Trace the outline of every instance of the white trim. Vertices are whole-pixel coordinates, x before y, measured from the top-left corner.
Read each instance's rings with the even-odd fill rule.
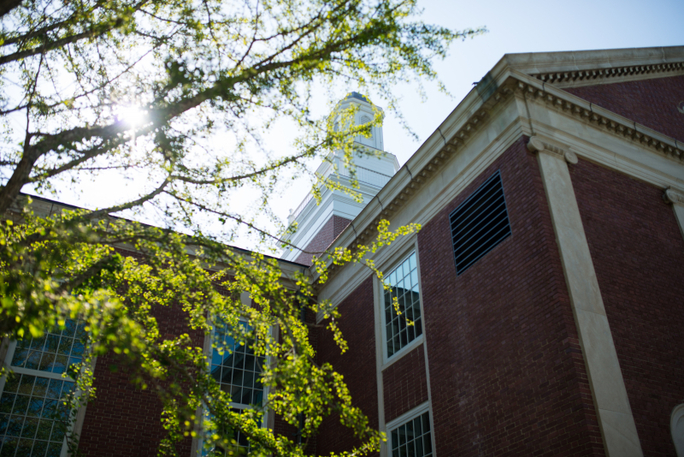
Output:
[[[430,431],[430,437],[432,452],[432,457],[436,456],[435,447],[435,439],[432,408],[430,400],[428,401],[394,419],[386,424],[387,435],[386,454],[381,457],[390,456],[392,446],[391,439],[391,431],[396,428],[422,415],[427,412],[429,413]]]
[[[417,238],[414,234],[398,246],[393,244],[394,250],[386,250],[386,258],[384,264],[391,267],[382,270],[391,271],[415,253],[416,266],[419,288],[419,304],[421,316],[421,334],[390,357],[387,357],[387,343],[384,302],[384,290],[382,282],[375,276],[373,282],[376,348],[376,375],[377,385],[379,430],[387,435],[389,441],[381,443],[380,456],[386,457],[390,454],[389,439],[389,432],[394,424],[400,419],[412,413],[416,415],[422,414],[431,404],[430,388],[428,383],[428,401],[398,418],[393,419],[390,423],[385,424],[384,383],[384,371],[408,354],[422,345],[425,349],[425,321],[419,251]],[[430,416],[431,435],[433,454],[435,456],[434,427],[432,413]],[[429,373],[427,373],[427,355],[425,352],[425,362],[426,378],[429,384]]]
[[[197,421],[194,428],[196,436],[192,438],[191,451],[190,456],[202,457],[203,440],[202,435],[202,423],[204,420],[204,407],[200,406],[196,412]],[[210,374],[213,352],[213,344],[215,333],[215,327],[212,327],[211,332],[205,334],[204,338],[203,349],[207,362],[207,367]],[[273,430],[274,422],[274,415],[270,409],[265,408],[262,417],[261,427]],[[249,292],[242,291],[240,294],[241,303],[246,306],[251,306],[252,301]],[[269,386],[262,386],[262,403],[266,404],[270,390]],[[239,409],[249,409],[251,405],[247,405],[231,401],[230,406]],[[277,329],[270,328],[271,336],[277,339]],[[267,361],[272,364],[272,359],[270,356]],[[241,322],[247,322],[242,319]]]
[[[684,457],[684,404],[680,404],[674,408],[671,417],[670,425],[671,433],[677,456],[678,457]]]
[[[577,329],[588,378],[606,453],[610,457],[639,457],[643,455],[611,331],[582,222],[569,171],[565,149],[548,143],[536,136],[529,139],[528,148],[537,152],[539,166],[569,296],[570,303]]]
[[[381,314],[383,312],[377,304],[384,298],[384,290],[380,281],[376,278],[373,282],[373,295],[375,326],[376,358],[376,376],[378,403],[378,423],[380,432],[386,433],[384,407],[384,381],[383,374],[384,350],[385,342],[382,340],[383,326]],[[385,441],[381,441],[380,448],[380,455],[384,457],[387,452],[387,445]]]
[[[424,337],[424,315],[422,301],[422,292],[420,280],[420,271],[418,262],[417,247],[417,238],[412,236],[410,245],[404,251],[395,251],[391,257],[391,261],[386,263],[390,265],[388,268],[381,268],[384,274],[384,278],[387,278],[396,268],[409,259],[415,253],[416,269],[416,273],[418,278],[419,292],[419,308],[420,314],[421,334],[417,336],[389,357],[387,353],[387,334],[385,318],[384,288],[382,282],[375,276],[374,281],[378,283],[380,293],[379,300],[376,304],[380,311],[381,324],[382,352],[382,371],[423,343]]]
[[[516,70],[534,77],[544,82],[553,84],[559,87],[576,87],[665,77],[683,74],[680,65],[684,58],[684,47],[680,46],[670,47],[634,48],[600,50],[531,53],[506,54],[500,61]]]
[[[668,187],[665,191],[663,195],[663,199],[672,206],[675,214],[675,217],[678,223],[682,236],[684,236],[684,192],[678,191],[672,188],[673,187]]]
[[[429,405],[432,405],[432,400],[430,380],[430,372],[429,368],[426,330],[426,326],[424,325],[422,334],[423,338],[424,362],[426,377],[426,385]],[[431,412],[429,419],[431,428],[432,450],[432,456],[436,457],[437,453],[434,423],[434,416]],[[416,254],[418,269],[419,286],[421,291],[423,290],[421,270],[420,269],[420,255],[418,245],[416,242]],[[423,294],[421,294],[421,311],[424,316],[423,299]],[[424,318],[423,322],[426,322]]]

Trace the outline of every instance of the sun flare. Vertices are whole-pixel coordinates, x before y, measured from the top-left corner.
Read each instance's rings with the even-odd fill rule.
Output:
[[[117,119],[126,123],[132,127],[136,127],[142,125],[147,119],[147,111],[140,109],[139,107],[127,105],[119,105],[116,110],[116,115]]]

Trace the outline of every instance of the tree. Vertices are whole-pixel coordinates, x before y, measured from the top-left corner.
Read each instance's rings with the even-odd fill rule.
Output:
[[[272,409],[295,425],[303,418],[302,436],[312,436],[323,417],[335,411],[363,442],[353,455],[372,453],[381,438],[350,399],[341,376],[329,365],[316,366],[306,324],[300,320],[302,309],[323,314],[342,351],[346,345],[335,324],[337,310],[315,299],[315,283],[300,273],[284,284],[278,262],[268,256],[227,247],[243,229],[257,235],[264,246],[281,239],[281,229],[268,229],[272,217],[267,204],[278,179],[286,170],[306,173],[306,160],[342,149],[351,167],[352,139],[381,121],[380,113],[370,124],[335,130],[307,109],[314,87],[328,87],[329,98],[339,86],[375,92],[392,111],[396,101],[389,89],[398,83],[436,78],[431,59],[444,57],[452,40],[475,35],[482,30],[454,31],[416,21],[416,2],[396,0],[200,0],[189,2],[181,0],[9,0],[0,4],[0,65],[2,92],[0,103],[5,139],[0,151],[0,214],[6,215],[0,230],[0,333],[7,338],[41,337],[50,327],[65,327],[71,318],[85,321],[89,346],[82,367],[71,367],[83,395],[70,401],[86,401],[93,377],[88,368],[94,356],[113,350],[131,370],[133,381],[155,390],[164,406],[164,423],[168,433],[159,453],[174,454],[174,443],[203,426],[205,447],[228,448],[236,430],[249,438],[254,455],[301,455],[304,447],[257,425],[264,408]],[[231,337],[272,361],[263,369],[263,383],[274,388],[262,407],[235,413],[228,406],[230,399],[208,372],[205,355],[189,335],[162,336],[155,315],[156,307],[182,308],[189,332],[209,333],[220,324]],[[25,191],[47,192],[79,187],[85,180],[116,176],[134,177],[137,184],[101,209],[75,209],[51,215],[34,212]],[[271,155],[262,144],[262,133],[285,117],[302,131],[291,153]],[[326,264],[364,260],[364,255],[415,227],[392,233],[382,223],[374,245],[335,252],[317,262],[318,281],[324,281]],[[234,198],[246,189],[255,196],[256,214],[269,216],[267,221],[245,214]],[[130,216],[154,217],[154,226],[111,216],[127,211]],[[116,246],[131,246],[140,256],[123,256]],[[248,291],[254,306],[244,306],[238,295]],[[144,115],[134,123],[131,112]]]

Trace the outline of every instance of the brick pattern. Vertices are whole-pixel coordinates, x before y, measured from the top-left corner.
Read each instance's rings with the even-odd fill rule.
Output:
[[[399,359],[383,371],[383,391],[385,422],[389,422],[416,407],[428,401],[428,393],[424,351],[422,344],[407,353],[398,355]]]
[[[684,114],[678,111],[677,104],[684,100],[684,76],[673,76],[663,78],[572,88],[565,89],[571,93],[653,129],[663,133],[680,141],[684,141]]]
[[[536,157],[525,149],[527,138],[522,137],[424,227],[418,235],[426,339],[437,455],[558,456],[604,456],[602,441],[547,204]],[[448,215],[498,169],[501,173],[513,234],[460,276],[456,276]]]
[[[343,375],[352,396],[355,405],[360,407],[369,420],[370,427],[379,428],[374,325],[374,313],[373,280],[370,276],[338,306],[341,314],[339,325],[349,346],[349,350],[342,354],[329,333],[325,328],[319,328],[318,351],[318,364],[331,363],[334,368]],[[351,430],[341,425],[338,418],[333,416],[323,420],[317,439],[318,443],[317,452],[321,455],[348,450],[359,443]]]
[[[583,160],[571,168],[572,180],[612,334],[643,451],[646,456],[676,456],[670,432],[670,419],[673,408],[684,401],[684,305],[684,241],[671,206],[662,201],[662,190]]]
[[[96,457],[157,456],[160,441],[166,435],[161,423],[162,407],[154,392],[150,389],[142,390],[133,385],[125,363],[110,354],[98,357],[95,369],[95,380],[94,384],[97,394],[96,400],[88,404],[78,448],[84,455]],[[190,455],[192,439],[186,439],[175,445],[180,455]]]
[[[164,435],[160,419],[162,410],[161,405],[152,391],[138,389],[131,383],[128,372],[110,355],[98,357],[95,372],[95,386],[97,393],[96,400],[88,404],[78,448],[84,455],[102,457],[147,456],[152,457],[157,455],[159,444]],[[185,440],[179,448],[180,455],[190,456],[190,440]],[[112,372],[109,367],[118,366],[118,371]]]
[[[350,220],[342,217],[333,215],[323,226],[306,247],[305,251],[313,252],[312,253],[302,252],[295,260],[295,262],[309,266],[312,264],[313,253],[323,253],[332,243],[337,237],[351,222]]]
[[[79,450],[85,455],[92,457],[120,457],[157,456],[159,444],[165,433],[161,423],[162,406],[152,389],[142,390],[133,385],[125,361],[119,360],[113,353],[98,357],[95,366],[95,378],[94,385],[97,394],[96,399],[87,405],[83,426],[79,442]],[[199,331],[189,331],[185,313],[178,307],[155,307],[152,311],[153,316],[157,319],[162,336],[168,338],[187,332],[196,346],[203,347],[204,335]],[[192,440],[188,438],[177,444],[176,448],[180,456],[190,456]],[[142,255],[130,251],[118,250],[120,254],[142,259]]]

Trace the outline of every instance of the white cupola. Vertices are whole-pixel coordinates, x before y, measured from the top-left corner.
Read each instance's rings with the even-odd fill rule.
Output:
[[[397,157],[383,150],[384,146],[382,125],[371,127],[371,136],[358,135],[354,139],[355,151],[352,158],[359,187],[355,191],[361,194],[363,202],[358,202],[349,194],[339,190],[320,189],[321,201],[318,205],[312,193],[308,194],[298,207],[291,212],[287,220],[289,224],[297,223],[297,230],[289,239],[290,243],[307,251],[323,252],[393,176],[399,168]],[[330,121],[333,129],[344,128],[344,123],[351,114],[356,125],[362,125],[373,121],[377,115],[383,116],[381,108],[373,105],[367,97],[357,92],[352,92],[337,104],[331,115]],[[322,177],[333,177],[343,185],[351,188],[351,178],[349,170],[344,167],[343,151],[334,151],[329,154],[315,172]],[[297,249],[291,249],[281,244],[283,251],[281,259],[309,264],[312,256]]]

